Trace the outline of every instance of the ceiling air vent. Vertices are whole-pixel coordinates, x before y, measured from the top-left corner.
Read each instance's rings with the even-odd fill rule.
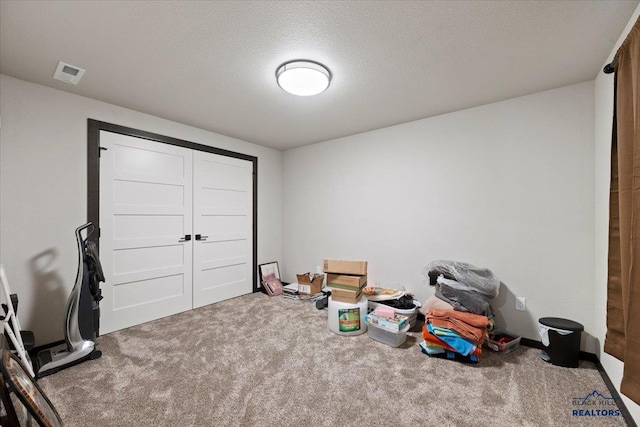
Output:
[[[59,62],[59,63],[53,77],[66,83],[77,85],[79,81],[84,74],[85,70],[80,68],[63,62]]]

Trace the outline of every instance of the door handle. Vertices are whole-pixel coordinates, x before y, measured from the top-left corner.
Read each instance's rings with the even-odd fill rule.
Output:
[[[207,240],[208,236],[204,236],[200,234],[196,234],[195,236],[195,240],[201,241],[202,239],[202,241]]]
[[[190,234],[186,234],[184,237],[180,238],[179,242],[184,242],[189,241],[191,240],[191,236]]]

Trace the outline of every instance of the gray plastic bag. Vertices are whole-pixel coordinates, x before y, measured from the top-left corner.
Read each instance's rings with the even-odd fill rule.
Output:
[[[443,276],[444,278],[454,280],[471,290],[481,295],[488,301],[493,300],[498,294],[500,284],[500,280],[489,269],[478,267],[468,263],[444,260],[431,261],[422,271],[427,283],[435,287],[438,276]]]

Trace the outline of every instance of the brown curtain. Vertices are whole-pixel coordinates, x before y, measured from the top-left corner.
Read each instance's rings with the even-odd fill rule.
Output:
[[[612,141],[611,166],[608,283],[607,318],[607,333],[603,350],[624,362],[624,372],[620,391],[640,405],[640,17],[615,55],[616,65],[614,84],[614,119]]]

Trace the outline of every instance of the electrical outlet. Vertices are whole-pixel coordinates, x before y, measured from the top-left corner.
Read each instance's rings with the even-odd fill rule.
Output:
[[[525,311],[526,309],[526,299],[523,297],[516,297],[516,304],[515,309],[519,311]]]
[[[317,274],[321,274],[323,273],[322,271],[322,267],[318,265],[317,267],[316,265],[316,272]]]

